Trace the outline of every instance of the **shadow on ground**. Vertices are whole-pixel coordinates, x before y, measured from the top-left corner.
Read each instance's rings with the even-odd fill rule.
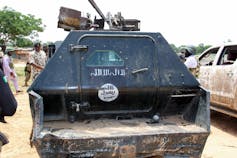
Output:
[[[211,112],[211,125],[217,128],[230,134],[234,136],[237,136],[237,118],[232,117],[218,112],[212,111]]]

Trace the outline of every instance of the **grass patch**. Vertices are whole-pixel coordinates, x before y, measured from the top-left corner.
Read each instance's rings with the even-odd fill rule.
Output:
[[[18,77],[25,77],[24,67],[16,67],[14,68],[16,73]]]

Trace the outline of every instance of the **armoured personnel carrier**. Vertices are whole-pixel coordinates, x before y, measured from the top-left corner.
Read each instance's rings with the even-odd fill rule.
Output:
[[[125,32],[99,31],[72,31],[55,53],[42,72],[29,88],[30,103],[34,125],[33,129],[32,142],[36,147],[41,157],[147,157],[155,156],[168,157],[200,157],[210,130],[209,101],[209,93],[204,89],[200,87],[199,83],[183,64],[160,33]]]
[[[64,158],[73,157],[127,158],[144,157],[184,158],[193,157],[197,158],[201,156],[205,143],[210,132],[209,93],[201,87],[199,83],[180,60],[160,33],[154,33],[127,31],[102,31],[72,30],[48,62],[45,68],[28,89],[33,122],[33,127],[31,140],[41,158],[56,157]]]

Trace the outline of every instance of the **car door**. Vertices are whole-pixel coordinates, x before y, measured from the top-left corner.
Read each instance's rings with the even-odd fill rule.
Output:
[[[156,93],[157,91],[156,87],[158,80],[154,74],[156,67],[154,63],[156,56],[156,46],[154,41],[152,38],[145,36],[114,35],[86,35],[79,40],[79,45],[84,45],[88,47],[88,50],[80,53],[80,74],[81,96],[81,102],[87,103],[90,107],[84,112],[88,115],[118,115],[123,114],[127,115],[132,114],[143,114],[152,112],[156,104],[157,97]]]
[[[198,62],[200,66],[199,75],[198,74],[198,79],[201,85],[205,88],[211,91],[211,86],[213,81],[214,80],[210,78],[210,76],[213,70],[214,65],[213,65],[219,49],[219,47],[215,47],[208,50],[201,54],[199,58],[198,57]]]

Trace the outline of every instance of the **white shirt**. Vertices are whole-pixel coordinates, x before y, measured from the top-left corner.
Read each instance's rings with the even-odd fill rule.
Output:
[[[196,60],[194,55],[190,55],[192,56],[187,57],[185,62],[183,63],[185,64],[187,68],[196,68],[198,64],[197,65],[197,60]]]

